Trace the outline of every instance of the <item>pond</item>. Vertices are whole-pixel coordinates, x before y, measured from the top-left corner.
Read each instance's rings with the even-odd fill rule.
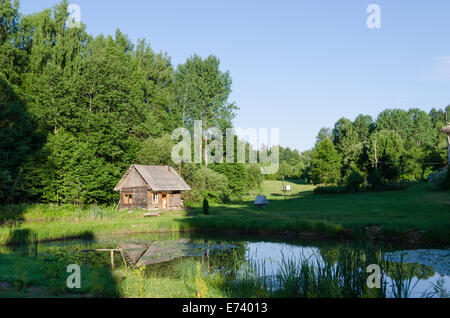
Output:
[[[431,296],[432,292],[436,286],[441,286],[443,292],[450,291],[450,249],[421,249],[419,250],[396,250],[384,253],[384,259],[393,262],[401,262],[405,265],[411,264],[414,276],[411,277],[410,288],[410,297],[418,298],[426,296]],[[325,262],[324,258],[330,246],[322,247],[316,243],[304,243],[300,245],[289,243],[276,243],[263,241],[261,242],[249,242],[247,245],[247,258],[264,264],[266,273],[273,275],[277,273],[283,260],[287,256],[298,259],[307,259],[314,264],[322,264]],[[392,285],[393,281],[388,274],[387,279],[388,285]],[[331,248],[339,249],[341,245],[337,244]]]
[[[137,258],[137,265],[146,265],[147,271],[173,270],[173,265],[187,259],[199,259],[208,264],[208,275],[225,275],[229,280],[250,279],[261,279],[265,286],[275,294],[281,296],[304,296],[309,294],[305,292],[301,293],[294,292],[276,294],[277,290],[285,288],[301,288],[305,281],[300,278],[306,275],[307,263],[321,274],[307,274],[314,279],[325,278],[331,284],[339,285],[341,289],[345,289],[346,280],[352,282],[349,286],[357,282],[362,286],[370,274],[365,267],[370,264],[379,264],[382,269],[382,285],[386,288],[385,297],[449,297],[450,285],[450,248],[409,249],[404,247],[370,246],[366,244],[352,245],[334,241],[236,236],[224,236],[200,234],[162,233],[159,234],[140,234],[87,241],[74,240],[70,241],[44,243],[19,247],[3,247],[0,251],[8,248],[8,253],[20,253],[42,257],[47,261],[57,261],[83,265],[86,261],[83,249],[95,249],[116,248],[120,245],[131,244],[145,246]],[[98,265],[109,268],[110,263],[109,253],[88,253],[88,262],[89,266]],[[115,257],[116,268],[124,265],[120,254]],[[333,297],[334,293],[328,290],[323,295]],[[317,284],[313,296],[322,288]],[[342,293],[335,295],[354,295]],[[346,271],[351,272],[347,277]],[[298,284],[292,287],[293,282]]]

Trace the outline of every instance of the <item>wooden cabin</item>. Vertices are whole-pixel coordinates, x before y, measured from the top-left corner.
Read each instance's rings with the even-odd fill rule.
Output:
[[[133,210],[139,208],[147,210],[172,209],[178,209],[182,207],[183,203],[181,199],[181,192],[192,190],[179,174],[171,166],[154,166],[132,165],[125,174],[114,189],[114,191],[120,191],[120,201],[119,203],[120,209],[128,209]]]

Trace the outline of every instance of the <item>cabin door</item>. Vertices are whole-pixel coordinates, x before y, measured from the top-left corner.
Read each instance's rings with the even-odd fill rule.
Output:
[[[162,198],[161,202],[162,200],[161,204],[162,204],[161,208],[163,209],[167,209],[168,207],[168,195],[166,194],[162,194]]]

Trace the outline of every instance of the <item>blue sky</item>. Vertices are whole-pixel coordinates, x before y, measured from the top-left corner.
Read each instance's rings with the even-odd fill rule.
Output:
[[[234,123],[237,128],[280,128],[280,145],[303,150],[313,147],[319,128],[332,126],[342,116],[353,120],[360,112],[374,117],[385,108],[406,108],[418,107],[427,111],[434,107],[444,107],[450,103],[450,0],[425,1],[401,0],[314,0],[300,1],[226,0],[155,1],[141,0],[118,1],[114,0],[75,0],[69,2],[80,5],[82,20],[91,34],[113,34],[118,27],[133,40],[144,37],[156,51],[167,52],[176,66],[194,53],[204,56],[214,54],[220,58],[222,70],[229,70],[233,79],[233,93],[231,98],[240,108]],[[21,0],[21,13],[31,13],[53,6],[58,0]],[[365,11],[369,4],[378,4],[381,9],[381,29],[369,29],[365,23],[369,14]]]

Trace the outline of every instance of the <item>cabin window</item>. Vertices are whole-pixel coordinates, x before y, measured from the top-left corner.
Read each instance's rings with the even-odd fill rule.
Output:
[[[159,194],[153,194],[153,204],[158,204],[159,202]]]
[[[133,195],[131,194],[124,194],[124,204],[133,204]]]

